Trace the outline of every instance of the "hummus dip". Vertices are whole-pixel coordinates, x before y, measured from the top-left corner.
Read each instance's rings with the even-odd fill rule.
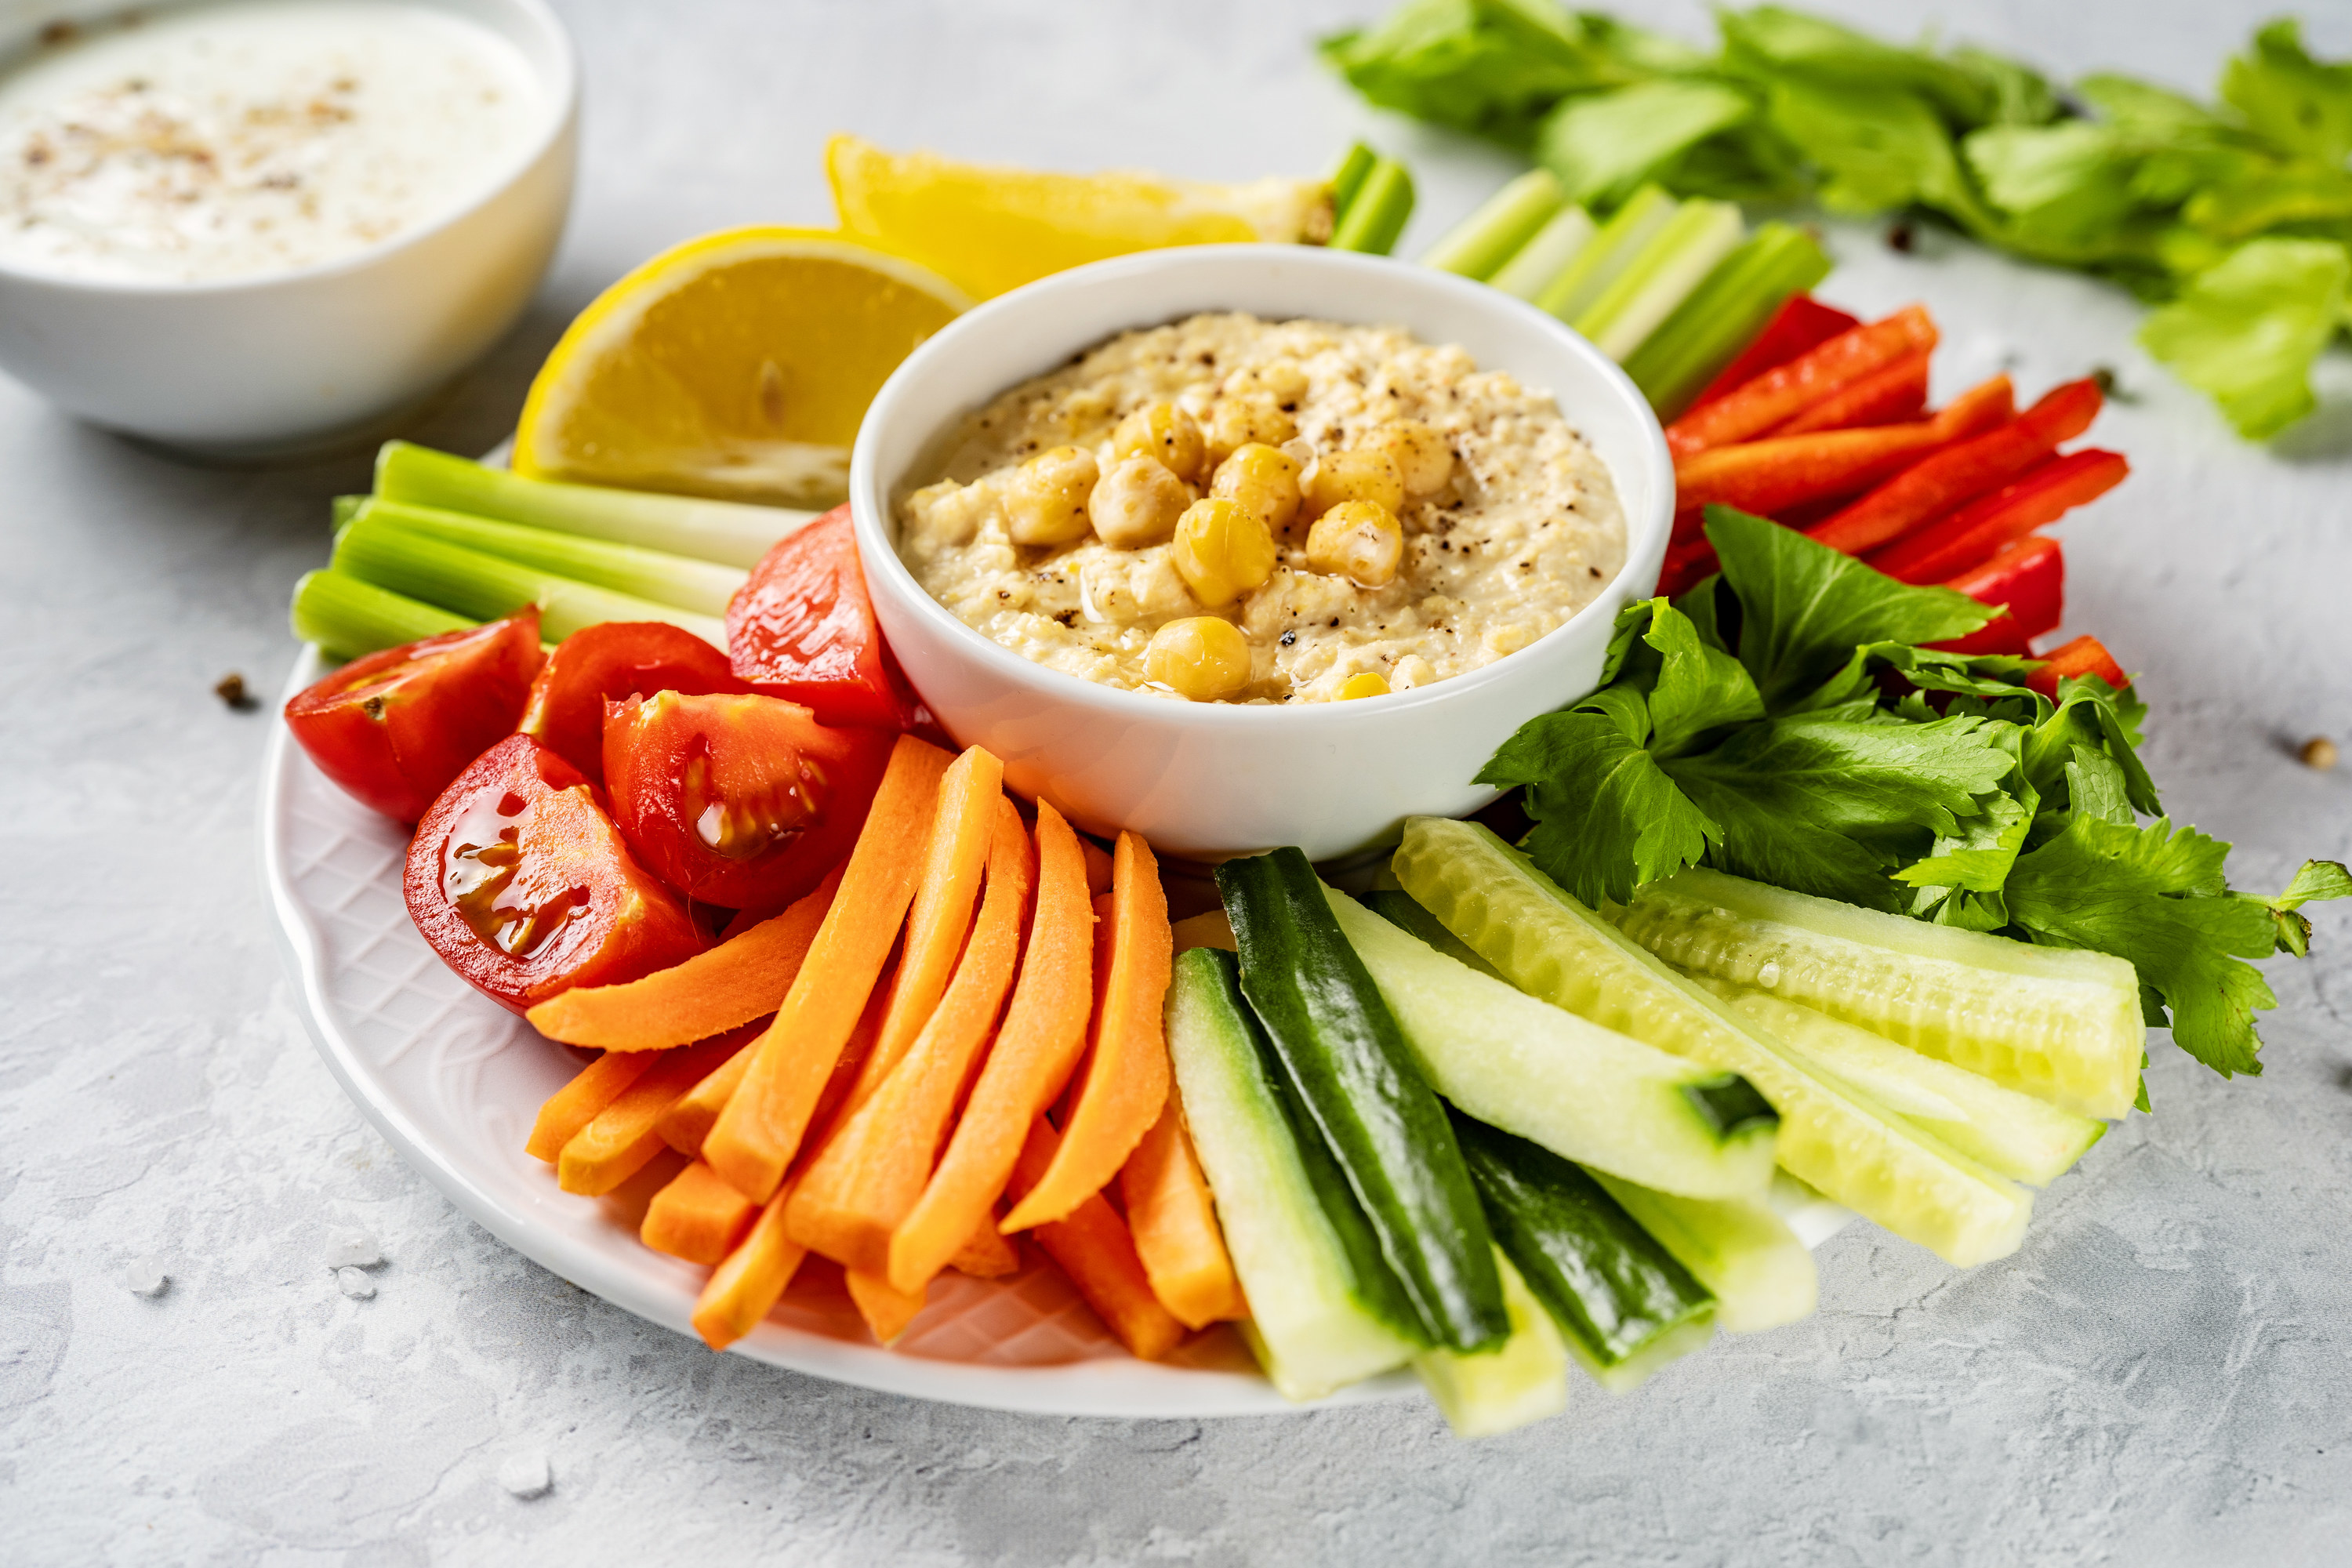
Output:
[[[1268,703],[1322,700],[1411,689],[1479,668],[1527,647],[1591,603],[1625,560],[1625,525],[1609,473],[1545,393],[1478,367],[1461,347],[1427,345],[1402,330],[1215,312],[1120,335],[1001,395],[948,437],[931,481],[899,500],[899,552],[924,589],[982,635],[1041,664],[1112,687],[1163,695]],[[1232,510],[1195,526],[1209,496],[1233,496],[1259,521],[1239,525]],[[1288,510],[1235,476],[1249,464],[1293,498]],[[1183,676],[1205,649],[1228,673],[1206,685]],[[1163,510],[1139,524],[1137,495],[1149,493]],[[1040,521],[1039,494],[1063,496],[1062,510]]]

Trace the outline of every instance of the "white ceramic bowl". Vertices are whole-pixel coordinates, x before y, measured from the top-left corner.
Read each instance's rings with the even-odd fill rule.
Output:
[[[550,110],[537,142],[499,183],[463,208],[345,258],[307,268],[202,283],[77,280],[0,264],[0,368],[71,413],[122,432],[222,457],[261,456],[328,444],[426,395],[496,343],[525,307],[551,258],[570,205],[576,153],[578,74],[569,38],[541,0],[428,0],[483,26],[515,46],[541,82]],[[0,58],[11,58],[49,21],[100,19],[126,8],[121,0],[69,5],[0,2]]]
[[[1597,682],[1617,609],[1655,589],[1672,523],[1674,474],[1661,428],[1645,400],[1614,363],[1549,314],[1482,283],[1391,260],[1294,246],[1218,246],[1158,251],[1075,268],[1002,296],[956,320],[906,360],[871,405],[853,451],[850,491],[861,558],[880,625],[913,687],[960,743],[984,745],[1004,760],[1008,783],[1024,795],[1045,797],[1088,831],[1139,830],[1160,851],[1202,861],[1290,844],[1321,860],[1379,846],[1411,815],[1466,815],[1495,797],[1472,776],[1520,722],[1585,695]],[[1548,391],[1612,472],[1628,523],[1627,563],[1592,605],[1545,637],[1483,668],[1416,689],[1371,700],[1276,707],[1177,702],[1101,686],[1034,663],[964,625],[920,587],[896,552],[895,500],[926,476],[915,472],[951,424],[1008,388],[1122,331],[1221,310],[1404,327],[1427,342],[1461,344],[1479,363]]]

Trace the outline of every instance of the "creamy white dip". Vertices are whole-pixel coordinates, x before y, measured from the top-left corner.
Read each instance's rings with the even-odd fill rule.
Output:
[[[203,282],[276,273],[331,262],[456,212],[507,176],[536,143],[552,107],[522,53],[480,24],[434,6],[380,0],[229,0],[147,13],[79,30],[57,26],[0,76],[0,263],[88,279]]]
[[[1233,624],[1247,649],[1248,679],[1224,700],[1272,703],[1340,699],[1353,678],[1379,677],[1373,689],[1406,690],[1476,668],[1528,646],[1595,600],[1625,561],[1625,524],[1609,472],[1546,393],[1476,365],[1461,347],[1426,344],[1400,329],[1215,313],[1116,337],[1060,369],[1004,392],[950,437],[932,479],[899,500],[899,552],[925,589],[981,634],[1037,662],[1106,685],[1173,698],[1178,693],[1152,677],[1148,653],[1155,632],[1173,622],[1211,615]],[[1280,407],[1296,432],[1287,445],[1306,468],[1373,441],[1402,420],[1435,433],[1449,458],[1443,486],[1396,509],[1403,542],[1393,579],[1368,587],[1311,560],[1303,522],[1275,531],[1273,565],[1262,583],[1225,603],[1203,604],[1166,542],[1121,548],[1095,518],[1084,536],[1044,546],[1016,542],[1011,521],[1021,465],[1040,453],[1075,446],[1109,469],[1119,420],[1148,405],[1171,401],[1207,430],[1217,426],[1221,405],[1270,382],[1286,387]]]

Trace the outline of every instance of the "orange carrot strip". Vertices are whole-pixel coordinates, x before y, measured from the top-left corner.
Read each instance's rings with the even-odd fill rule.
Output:
[[[1161,1016],[1171,971],[1172,938],[1156,859],[1140,836],[1124,830],[1117,838],[1109,953],[1086,1073],[1052,1165],[999,1226],[1006,1234],[1063,1217],[1111,1180],[1166,1106],[1171,1077]]]
[[[875,1338],[886,1346],[898,1338],[927,1301],[925,1293],[900,1292],[892,1286],[884,1273],[852,1268],[844,1272],[848,1293]]]
[[[893,1286],[909,1292],[919,1289],[942,1268],[1002,1194],[1037,1114],[1059,1095],[1083,1047],[1092,993],[1092,915],[1086,890],[1083,858],[1075,835],[1050,805],[1040,800],[1035,835],[1040,871],[1035,911],[1007,1015],[941,1160],[913,1207],[892,1233],[887,1269]]]
[[[782,1219],[786,1193],[781,1193],[764,1207],[743,1240],[718,1266],[699,1295],[692,1319],[693,1327],[714,1351],[723,1350],[750,1333],[775,1305],[804,1257],[804,1250],[787,1237]]]
[[[1668,446],[1676,459],[1714,447],[1744,442],[1795,416],[1844,387],[1911,353],[1934,349],[1938,332],[1924,308],[1915,305],[1876,322],[1854,328],[1766,373],[1722,398],[1691,410],[1667,428]]]
[[[1080,842],[1086,863],[1087,880],[1089,895],[1097,897],[1110,891],[1113,886],[1115,875],[1115,863],[1113,856],[1090,838],[1081,837]]]
[[[1099,1193],[1088,1196],[1066,1218],[1037,1226],[1032,1234],[1106,1325],[1139,1360],[1157,1361],[1171,1352],[1186,1337],[1187,1328],[1156,1298],[1126,1224]],[[1016,1191],[1045,1170],[1054,1158],[1059,1140],[1050,1122],[1042,1115],[1034,1119],[1018,1157],[1012,1181]]]
[[[1000,795],[981,912],[949,989],[903,1059],[864,1104],[856,1104],[798,1182],[786,1224],[796,1241],[848,1266],[877,1270],[887,1268],[891,1232],[919,1198],[961,1096],[1013,982],[1034,877],[1029,837],[1011,803]]]
[[[912,898],[940,779],[951,760],[947,753],[911,736],[900,736],[843,876],[839,890],[776,1017],[761,1039],[742,1080],[703,1142],[703,1158],[757,1203],[772,1197],[798,1148],[816,1103],[876,984]]]
[[[920,879],[908,920],[905,942],[880,1031],[851,1099],[861,1105],[895,1068],[928,1022],[947,986],[972,922],[982,874],[1004,801],[1000,760],[975,746],[959,756],[941,778]]]
[[[1213,1321],[1246,1316],[1246,1306],[1216,1218],[1213,1195],[1188,1137],[1176,1095],[1171,1091],[1160,1116],[1119,1173],[1126,1216],[1136,1249],[1156,1298],[1188,1328],[1198,1330]]]
[[[1769,433],[1774,436],[1792,436],[1817,430],[1865,427],[1916,418],[1926,405],[1929,383],[1930,352],[1923,349],[1897,360],[1829,395]]]
[[[640,1240],[649,1247],[708,1267],[722,1262],[755,1222],[759,1207],[705,1163],[698,1160],[689,1164],[652,1199],[641,1228]]]
[[[982,1279],[997,1279],[1017,1272],[1021,1266],[1018,1252],[1013,1242],[999,1232],[992,1214],[984,1218],[950,1260],[948,1267],[966,1275]]]
[[[656,1125],[656,1131],[669,1146],[690,1158],[698,1157],[703,1142],[743,1078],[756,1052],[758,1037],[765,1033],[766,1023],[756,1022],[744,1027],[752,1035],[751,1040],[669,1106]]]
[[[674,1102],[757,1037],[741,1028],[667,1052],[647,1054],[655,1064],[564,1146],[557,1163],[559,1186],[565,1192],[599,1196],[620,1185],[667,1146],[657,1126]]]
[[[530,1009],[529,1019],[542,1034],[567,1043],[627,1051],[666,1048],[712,1037],[776,1010],[794,982],[840,884],[838,868],[815,889],[779,914],[677,965],[623,984],[573,988]]]
[[[608,1052],[589,1064],[541,1105],[525,1149],[533,1157],[553,1163],[565,1145],[657,1061],[656,1056]]]

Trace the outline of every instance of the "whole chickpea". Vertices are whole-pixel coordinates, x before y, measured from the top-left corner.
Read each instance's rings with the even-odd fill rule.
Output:
[[[1334,507],[1348,501],[1370,501],[1392,515],[1403,505],[1404,487],[1396,459],[1389,452],[1376,447],[1356,447],[1321,455],[1303,481],[1301,515],[1311,521]]]
[[[1212,485],[1212,496],[1231,500],[1257,517],[1273,533],[1279,533],[1295,520],[1301,503],[1299,462],[1270,444],[1248,443],[1238,447],[1218,466]]]
[[[1360,588],[1380,588],[1394,579],[1401,562],[1403,537],[1399,524],[1391,510],[1374,501],[1347,500],[1333,507],[1313,524],[1305,547],[1308,563],[1315,571],[1346,577]]]
[[[1096,532],[1108,544],[1131,550],[1166,542],[1192,498],[1188,487],[1165,466],[1148,455],[1135,453],[1118,458],[1092,488],[1086,508]]]
[[[1139,454],[1155,458],[1179,479],[1192,483],[1203,476],[1206,458],[1206,444],[1198,425],[1190,415],[1169,400],[1156,400],[1133,410],[1118,425],[1113,437],[1114,455],[1121,458]]]
[[[1296,420],[1269,396],[1262,393],[1222,397],[1212,409],[1206,440],[1209,458],[1213,464],[1221,464],[1234,451],[1246,445],[1260,444],[1276,447],[1297,435]]]
[[[1215,616],[1200,616],[1170,622],[1157,630],[1147,647],[1144,662],[1146,676],[1193,701],[1219,700],[1235,696],[1248,686],[1252,666],[1251,651],[1244,635],[1230,622]]]
[[[1023,464],[1006,486],[1003,503],[1010,534],[1014,542],[1034,547],[1067,543],[1084,537],[1090,528],[1086,503],[1101,477],[1094,454],[1077,447],[1063,446],[1038,454]]]
[[[1285,358],[1235,371],[1224,383],[1223,391],[1231,396],[1265,396],[1286,411],[1303,401],[1309,389],[1309,378],[1297,362]]]
[[[1406,498],[1423,500],[1441,492],[1452,478],[1455,460],[1449,443],[1440,432],[1420,420],[1398,419],[1380,427],[1368,444],[1389,454],[1396,462]]]

